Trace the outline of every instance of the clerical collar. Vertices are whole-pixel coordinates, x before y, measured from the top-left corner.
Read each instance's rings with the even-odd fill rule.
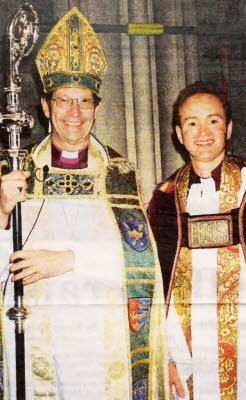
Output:
[[[216,191],[220,190],[221,174],[222,164],[223,160],[211,173],[211,175],[215,182]],[[194,170],[192,164],[191,167],[189,180],[189,183],[188,188],[190,188],[192,184],[201,182],[199,177]]]
[[[52,144],[51,149],[52,161],[51,163],[53,167],[64,169],[82,169],[87,167],[88,165],[88,147],[85,148],[81,150],[73,152],[68,152],[63,150]]]

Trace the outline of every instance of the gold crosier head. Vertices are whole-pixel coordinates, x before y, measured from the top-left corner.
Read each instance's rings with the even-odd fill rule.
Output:
[[[107,61],[103,50],[100,44],[96,34],[89,23],[75,6],[58,22],[49,34],[39,51],[35,60],[43,85],[45,94],[60,87],[87,87],[96,93],[98,93],[107,69]]]

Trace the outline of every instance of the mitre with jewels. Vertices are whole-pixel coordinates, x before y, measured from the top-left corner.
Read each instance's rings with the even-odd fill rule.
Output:
[[[98,93],[103,79],[106,73],[107,67],[106,57],[95,32],[89,23],[75,6],[58,22],[49,34],[39,51],[35,61],[41,78],[43,83],[44,91],[47,93],[58,88],[65,87],[87,87]]]

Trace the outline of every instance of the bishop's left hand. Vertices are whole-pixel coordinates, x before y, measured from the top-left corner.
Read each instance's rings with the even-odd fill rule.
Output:
[[[11,280],[14,282],[18,280],[23,279],[23,285],[28,285],[38,281],[42,279],[51,277],[66,273],[73,270],[75,258],[73,251],[69,250],[65,251],[32,250],[31,250],[21,250],[13,253],[10,257],[10,263],[13,263],[10,268],[11,273],[18,272],[12,276]]]

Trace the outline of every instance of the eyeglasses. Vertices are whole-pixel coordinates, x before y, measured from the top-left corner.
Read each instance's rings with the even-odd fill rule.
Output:
[[[76,101],[80,109],[92,109],[94,104],[94,103],[93,99],[80,98],[76,98],[62,97],[58,97],[56,98],[52,98],[51,100],[56,102],[56,105],[60,108],[64,109],[68,109],[71,107],[72,107],[74,101]]]

